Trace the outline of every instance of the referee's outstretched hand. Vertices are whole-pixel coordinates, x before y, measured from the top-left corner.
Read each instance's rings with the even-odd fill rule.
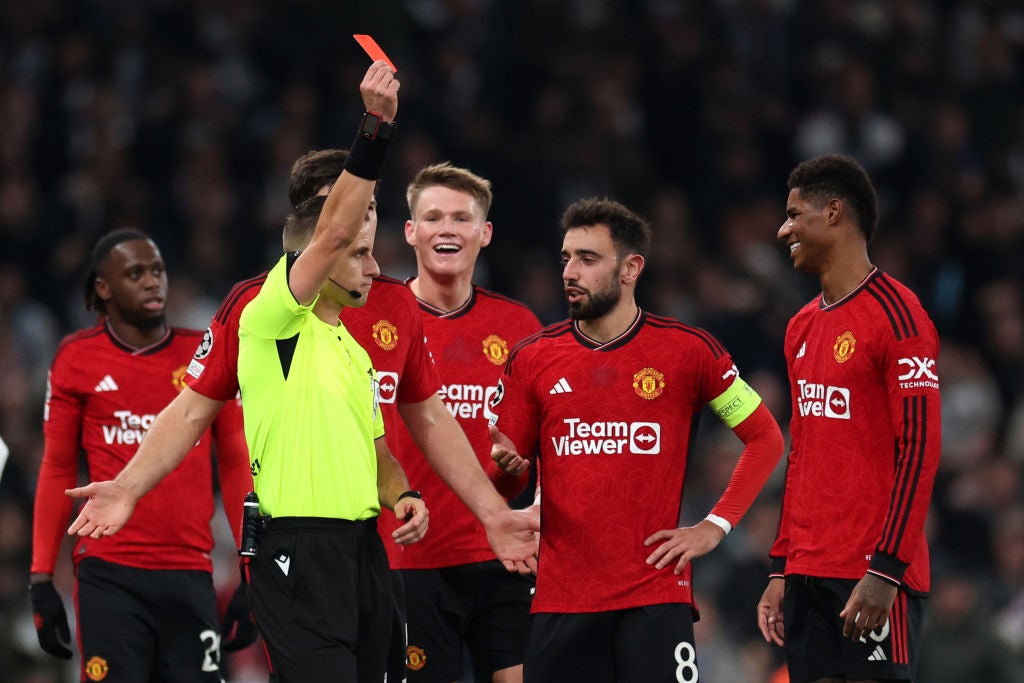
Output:
[[[255,642],[258,636],[258,630],[253,618],[245,584],[240,583],[226,609],[221,629],[222,641],[222,651],[231,652],[245,648]]]
[[[71,659],[73,653],[70,648],[71,643],[69,627],[63,601],[51,581],[37,582],[30,585],[30,593],[39,644],[44,651],[51,655],[64,659]]]

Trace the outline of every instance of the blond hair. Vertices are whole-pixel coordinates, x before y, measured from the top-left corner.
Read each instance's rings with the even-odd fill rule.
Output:
[[[411,216],[415,215],[415,206],[422,192],[429,187],[440,186],[470,194],[481,207],[485,219],[493,199],[490,181],[477,175],[466,169],[454,166],[449,161],[425,167],[419,171],[407,187],[406,197]]]

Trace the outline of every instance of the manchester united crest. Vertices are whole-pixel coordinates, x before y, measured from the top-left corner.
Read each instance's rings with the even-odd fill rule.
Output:
[[[835,360],[839,363],[845,363],[853,354],[855,350],[856,340],[851,331],[846,331],[838,336],[833,348]]]
[[[426,655],[423,649],[413,645],[409,645],[407,648],[407,668],[414,671],[420,671],[426,664]]]
[[[665,379],[664,374],[653,368],[648,367],[634,374],[632,386],[637,395],[644,399],[649,400],[655,399],[662,394],[665,386]]]
[[[181,366],[172,372],[171,380],[173,385],[177,391],[181,392],[185,386],[184,377],[186,373],[186,366]]]
[[[490,335],[483,340],[482,350],[484,354],[491,363],[499,366],[504,365],[508,357],[509,351],[508,345],[506,341],[497,335]]]
[[[84,670],[87,678],[92,681],[101,681],[105,679],[108,673],[109,669],[107,661],[103,658],[98,656],[92,656],[84,665]]]
[[[398,335],[397,328],[390,322],[382,319],[372,326],[372,336],[376,344],[384,350],[389,351],[397,347],[398,339]]]

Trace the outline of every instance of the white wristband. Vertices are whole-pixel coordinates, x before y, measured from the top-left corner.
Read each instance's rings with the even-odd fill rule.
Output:
[[[714,514],[708,514],[704,519],[714,524],[720,528],[728,535],[733,527],[726,519]]]

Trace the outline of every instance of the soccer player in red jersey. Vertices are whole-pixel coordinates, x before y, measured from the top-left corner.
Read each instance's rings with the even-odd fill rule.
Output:
[[[493,457],[504,470],[518,474],[529,460],[539,456],[542,521],[536,594],[524,668],[525,681],[673,683],[698,680],[693,633],[693,593],[690,561],[713,550],[749,508],[780,458],[784,446],[779,426],[757,394],[742,379],[728,351],[707,331],[639,309],[633,294],[650,246],[650,227],[639,216],[612,200],[584,199],[569,206],[563,216],[562,276],[571,319],[547,327],[512,350],[493,407],[500,417],[492,431]],[[686,469],[700,413],[707,404],[745,445],[725,493],[704,520],[691,527],[679,528]]]
[[[765,593],[758,605],[758,623],[766,640],[785,646],[791,680],[795,683],[810,681],[911,681],[930,574],[924,524],[941,451],[940,394],[937,361],[939,342],[935,327],[912,291],[871,264],[866,247],[876,228],[878,213],[876,192],[865,170],[850,156],[826,155],[800,163],[788,177],[787,217],[777,236],[787,247],[796,269],[818,275],[823,292],[791,318],[784,341],[792,398],[791,446],[778,536],[770,552],[773,566]]]
[[[78,483],[80,452],[84,451],[90,479],[101,481],[114,477],[131,458],[156,416],[182,390],[186,361],[203,333],[166,325],[167,276],[159,249],[145,233],[128,229],[108,233],[97,242],[85,288],[86,307],[99,313],[99,323],[63,339],[50,370],[44,418],[45,447],[35,502],[31,594],[40,644],[45,651],[58,657],[71,658],[68,626],[63,604],[51,580],[73,502],[64,492]],[[232,400],[221,413],[211,430],[195,434],[180,468],[151,491],[118,537],[80,538],[73,551],[77,587],[78,643],[82,658],[82,679],[112,681],[220,681],[220,646],[210,554],[213,544],[210,523],[214,510],[211,445],[215,443],[226,499],[245,493],[228,488],[249,470],[239,406]],[[233,528],[239,528],[241,509],[231,504],[225,508]]]
[[[522,304],[473,284],[473,272],[481,249],[491,242],[493,226],[486,218],[493,199],[490,182],[465,169],[442,163],[420,169],[406,191],[411,218],[405,224],[405,237],[417,256],[417,276],[407,283],[419,303],[428,346],[442,378],[440,396],[469,439],[482,466],[496,474],[495,482],[506,496],[513,497],[525,487],[525,478],[501,474],[490,459],[489,406],[511,346],[542,328],[535,315]],[[395,455],[437,512],[432,519],[431,535],[421,544],[405,547],[397,558],[404,582],[408,622],[410,682],[448,683],[463,678],[463,647],[469,648],[476,680],[509,683],[522,682],[522,664],[534,581],[507,572],[496,559],[479,521],[430,467],[407,430],[399,426]]]

